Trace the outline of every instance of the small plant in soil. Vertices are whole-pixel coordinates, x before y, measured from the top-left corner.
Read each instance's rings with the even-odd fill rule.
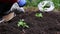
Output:
[[[43,8],[49,8],[50,7],[47,3]]]
[[[41,17],[42,18],[43,17],[42,13],[36,13],[35,16],[37,17]]]
[[[49,8],[50,6],[48,2],[43,8],[43,12],[44,10],[48,10],[44,8]]]
[[[24,23],[24,19],[22,19],[18,22],[17,26],[18,25],[19,28],[20,26],[24,28],[27,27],[25,28],[29,28],[29,27],[26,23],[25,21]]]

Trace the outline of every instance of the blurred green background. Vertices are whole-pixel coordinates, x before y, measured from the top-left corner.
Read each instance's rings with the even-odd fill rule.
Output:
[[[27,0],[26,8],[27,7],[37,7],[40,2],[45,0]],[[51,1],[54,3],[56,9],[60,9],[60,0],[48,0]]]

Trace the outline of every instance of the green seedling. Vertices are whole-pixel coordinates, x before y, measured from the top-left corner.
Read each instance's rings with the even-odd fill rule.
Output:
[[[50,7],[49,3],[48,2],[43,8],[43,11],[48,9],[45,9]]]
[[[24,22],[24,19],[23,19],[19,21],[17,25],[18,25],[18,27],[22,26],[24,29],[25,27],[28,28],[30,27]]]
[[[50,6],[48,2],[43,8],[49,8]]]
[[[35,16],[38,17],[43,17],[42,13],[36,13]]]

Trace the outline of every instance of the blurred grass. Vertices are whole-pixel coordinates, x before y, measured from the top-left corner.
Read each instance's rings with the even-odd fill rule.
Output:
[[[25,7],[37,7],[40,2],[45,0],[27,0],[27,3]],[[53,1],[54,5],[55,5],[55,9],[60,9],[60,0],[50,0],[48,1]]]
[[[27,0],[27,2],[26,6],[29,7],[37,7],[37,6],[39,3],[40,2],[44,0]]]
[[[60,9],[60,0],[52,0],[54,4],[56,9]]]

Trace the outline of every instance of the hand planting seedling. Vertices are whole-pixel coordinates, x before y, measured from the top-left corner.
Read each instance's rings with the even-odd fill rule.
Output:
[[[18,22],[17,26],[18,24],[18,27],[22,26],[23,28],[27,27],[25,28],[29,28],[29,27],[26,23],[25,21],[24,23],[24,19],[22,19]]]
[[[36,13],[35,16],[38,17],[43,17],[42,13]]]

